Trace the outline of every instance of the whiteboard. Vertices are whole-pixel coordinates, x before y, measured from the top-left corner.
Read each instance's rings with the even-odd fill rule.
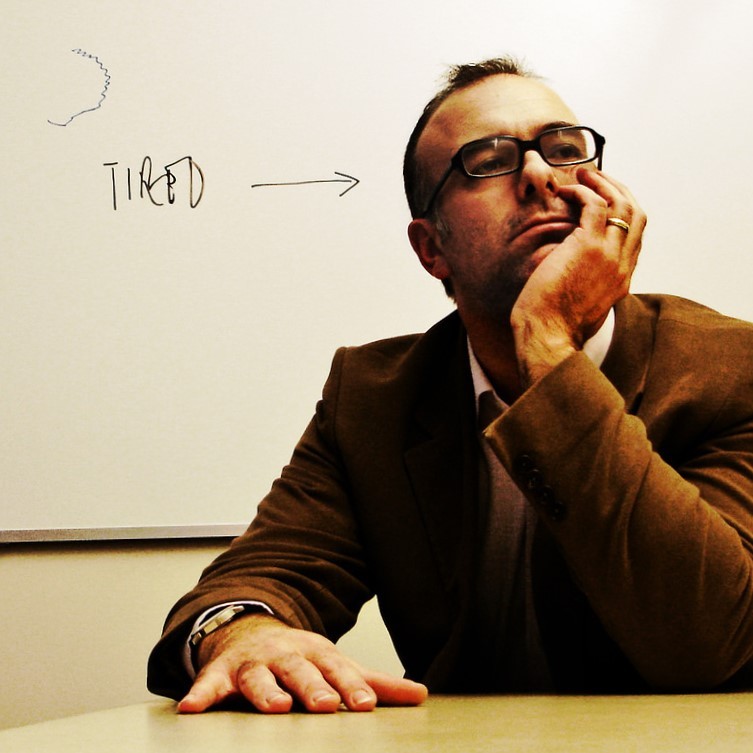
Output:
[[[747,146],[753,103],[752,17],[747,2],[573,1],[436,3],[425,0],[329,0],[325,4],[293,0],[69,1],[4,0],[0,53],[3,100],[2,249],[0,256],[0,525],[4,539],[61,537],[61,531],[92,530],[95,536],[240,530],[250,519],[311,416],[336,347],[425,329],[451,309],[440,285],[419,268],[405,235],[409,217],[402,192],[401,163],[404,144],[425,102],[433,94],[447,65],[509,52],[522,57],[561,93],[582,120],[607,136],[604,169],[629,185],[650,216],[633,290],[682,294],[739,317],[753,318],[749,279],[753,217],[749,200],[753,153]]]

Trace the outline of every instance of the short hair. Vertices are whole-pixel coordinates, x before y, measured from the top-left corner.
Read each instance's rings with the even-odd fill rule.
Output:
[[[446,85],[427,103],[408,141],[404,157],[403,168],[404,185],[409,207],[413,218],[418,218],[425,208],[433,187],[428,182],[425,169],[418,164],[417,155],[418,142],[428,122],[443,102],[452,94],[490,76],[501,74],[508,74],[531,78],[539,78],[521,62],[510,56],[489,59],[478,63],[456,65],[451,67],[446,76]]]

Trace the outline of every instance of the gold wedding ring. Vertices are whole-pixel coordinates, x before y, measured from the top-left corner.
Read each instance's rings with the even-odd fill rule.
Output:
[[[629,224],[623,220],[619,218],[615,217],[609,217],[606,221],[606,225],[612,225],[619,228],[627,233],[629,232],[630,228]]]

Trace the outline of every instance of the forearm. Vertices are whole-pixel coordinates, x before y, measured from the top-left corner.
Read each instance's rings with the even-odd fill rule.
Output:
[[[681,687],[712,686],[722,681],[750,657],[753,643],[753,566],[748,545],[751,528],[750,506],[731,504],[724,471],[708,473],[708,484],[691,484],[654,452],[641,419],[626,415],[621,397],[586,358],[579,354],[565,361],[521,399],[488,431],[496,453],[533,502],[561,548],[573,576],[608,631],[647,680],[655,685]],[[521,467],[521,455],[530,459]]]
[[[205,570],[198,584],[176,604],[169,616],[163,636],[149,663],[156,692],[172,695],[183,693],[187,679],[175,666],[183,666],[180,657],[190,630],[198,616],[207,609],[223,603],[245,601],[262,601],[285,625],[323,634],[335,641],[354,624],[361,605],[373,595],[369,586],[362,548],[337,459],[326,433],[321,427],[324,410],[320,408],[298,445],[290,464],[262,503],[250,528]]]

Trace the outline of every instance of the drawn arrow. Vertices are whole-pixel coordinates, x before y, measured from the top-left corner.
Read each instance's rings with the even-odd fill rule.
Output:
[[[354,188],[360,181],[356,178],[340,172],[334,171],[336,175],[341,177],[333,179],[286,182],[274,183],[266,183],[252,184],[252,188],[279,186],[292,186],[331,183],[348,183],[351,185],[339,194],[340,198]]]

